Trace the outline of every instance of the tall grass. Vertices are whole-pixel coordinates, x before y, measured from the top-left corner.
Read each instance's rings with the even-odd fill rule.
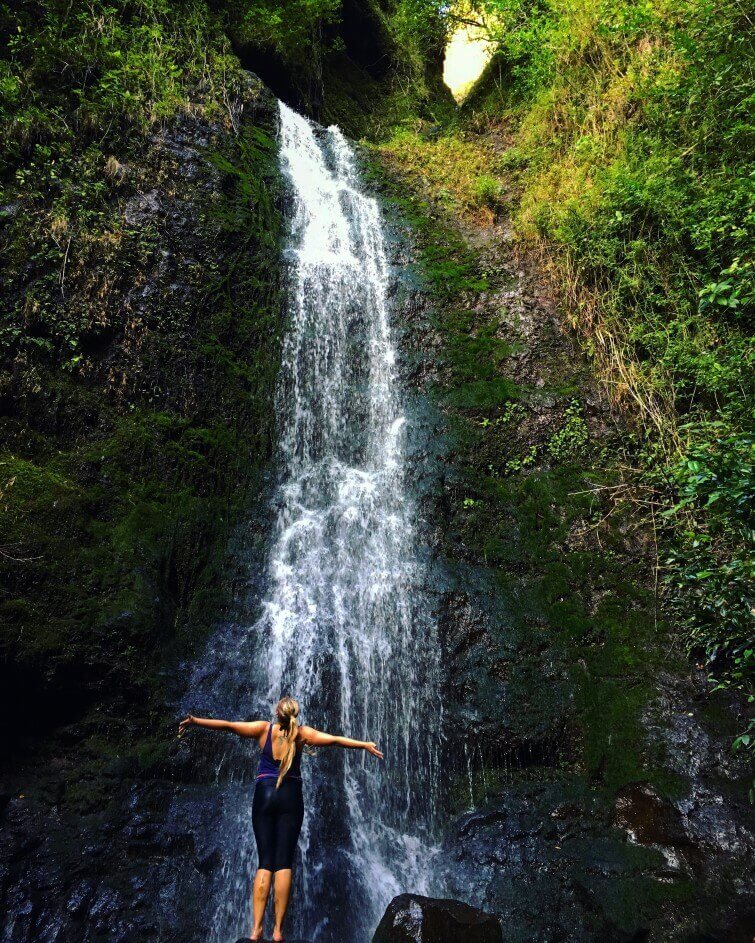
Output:
[[[385,156],[470,223],[509,204],[518,238],[539,253],[615,407],[627,417],[635,440],[630,458],[644,497],[637,510],[650,516],[662,553],[658,563],[669,611],[692,656],[708,665],[713,685],[734,688],[753,704],[753,547],[753,316],[755,312],[755,50],[752,12],[741,0],[547,0],[473,0],[447,9],[448,18],[482,22],[498,51],[457,121],[441,129],[400,129],[383,147]],[[737,747],[753,747],[755,735],[745,718]]]
[[[691,653],[706,661],[717,685],[738,688],[753,704],[753,546],[753,320],[755,301],[755,22],[751,8],[738,0],[642,0],[547,0],[533,5],[515,0],[490,0],[478,6],[497,40],[505,88],[492,88],[482,106],[491,120],[506,116],[516,129],[509,165],[520,169],[523,192],[516,214],[516,230],[548,259],[573,321],[593,355],[612,401],[634,418],[641,449],[639,463],[658,489],[667,548],[663,561],[669,605],[682,625]],[[736,741],[738,747],[753,747],[752,725]]]

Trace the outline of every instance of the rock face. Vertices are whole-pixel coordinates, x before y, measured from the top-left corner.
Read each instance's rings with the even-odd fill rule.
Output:
[[[503,938],[500,923],[495,916],[456,900],[431,898],[410,894],[404,894],[394,898],[388,907],[374,935],[373,943],[502,943]]]
[[[128,156],[129,177],[113,189],[107,208],[119,244],[79,267],[69,260],[65,297],[56,292],[56,325],[79,311],[81,358],[68,369],[48,359],[17,358],[7,376],[0,364],[5,411],[0,418],[0,436],[19,456],[18,485],[31,475],[43,483],[51,478],[47,455],[66,451],[66,500],[56,491],[32,516],[19,500],[16,525],[37,517],[34,558],[23,564],[3,557],[0,576],[7,599],[15,594],[18,621],[0,617],[0,703],[13,717],[21,748],[0,766],[0,940],[182,941],[208,918],[197,910],[197,894],[179,892],[179,878],[207,882],[220,865],[216,849],[200,846],[187,825],[167,820],[176,782],[191,778],[190,757],[175,741],[172,685],[185,671],[167,666],[159,651],[175,646],[173,657],[190,658],[199,640],[201,598],[213,623],[227,585],[244,579],[224,562],[235,495],[254,500],[272,445],[272,395],[277,369],[280,320],[276,126],[277,102],[258,80],[248,77],[235,107],[236,127],[200,113],[181,116],[139,139]],[[41,292],[46,273],[30,267],[17,292]],[[194,641],[184,634],[176,612],[192,610]],[[103,528],[102,507],[109,520],[91,552],[90,526]],[[159,899],[169,902],[171,930],[157,913]],[[116,509],[127,505],[137,512],[132,529]],[[91,605],[85,615],[75,593],[86,595]],[[117,531],[121,549],[114,553],[108,538]],[[253,532],[264,533],[264,516],[259,514]],[[98,593],[108,601],[99,617]]]
[[[724,695],[711,700],[703,676],[678,657],[655,612],[651,543],[645,530],[612,503],[600,482],[619,480],[609,464],[626,445],[568,331],[537,263],[509,247],[509,223],[503,209],[486,225],[479,217],[450,219],[423,181],[408,185],[395,160],[382,163],[385,212],[411,204],[417,213],[406,241],[430,261],[454,258],[457,267],[425,266],[425,281],[413,295],[409,284],[402,317],[409,381],[418,396],[430,389],[443,412],[435,434],[440,483],[430,480],[421,512],[439,563],[433,571],[445,676],[444,718],[463,734],[448,739],[443,765],[448,822],[433,877],[444,893],[497,914],[509,943],[750,943],[755,935],[755,829],[747,798],[747,765],[730,748],[735,731]],[[506,148],[505,138],[492,130],[484,143],[491,156]]]

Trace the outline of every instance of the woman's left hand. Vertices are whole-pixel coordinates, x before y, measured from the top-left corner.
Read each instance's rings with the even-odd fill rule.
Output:
[[[379,750],[374,742],[368,742],[365,746],[365,750],[372,755],[382,760],[384,757],[383,753]]]
[[[189,714],[181,721],[179,725],[178,736],[181,737],[192,724],[193,726],[195,718]]]

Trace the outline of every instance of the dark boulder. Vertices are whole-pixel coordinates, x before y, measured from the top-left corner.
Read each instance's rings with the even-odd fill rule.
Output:
[[[633,841],[642,845],[667,846],[685,846],[691,844],[685,832],[682,815],[672,803],[660,795],[651,784],[639,782],[627,785],[618,792],[614,803],[613,820],[617,826],[624,829]]]
[[[502,943],[502,933],[500,923],[495,916],[456,900],[446,899],[436,899],[410,894],[404,894],[394,898],[388,907],[374,935],[373,943]]]

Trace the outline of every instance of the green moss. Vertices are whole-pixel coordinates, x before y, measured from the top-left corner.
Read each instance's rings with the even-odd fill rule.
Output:
[[[482,0],[475,6],[490,13],[490,28],[497,51],[465,109],[471,127],[504,128],[513,143],[495,169],[499,180],[519,191],[512,204],[516,234],[545,253],[563,288],[563,298],[609,395],[641,431],[646,448],[634,458],[646,489],[655,489],[655,517],[667,582],[665,595],[678,632],[696,661],[705,660],[717,681],[744,701],[755,696],[755,657],[751,653],[752,520],[742,521],[741,508],[752,505],[753,323],[755,284],[753,189],[755,124],[753,120],[751,81],[755,52],[737,0],[712,5],[704,0],[672,5],[651,0],[640,7],[621,1],[528,7],[527,3]],[[755,749],[753,730],[738,745]]]
[[[564,425],[550,438],[547,448],[555,460],[571,460],[584,458],[589,437],[588,427],[583,417],[580,402],[575,400],[566,409]]]
[[[0,457],[1,545],[8,552],[0,558],[6,616],[0,640],[3,661],[18,669],[6,696],[37,701],[32,719],[46,710],[50,699],[66,704],[63,715],[80,713],[92,699],[132,699],[135,688],[160,703],[160,666],[198,641],[223,603],[228,536],[259,491],[274,436],[272,400],[278,365],[282,310],[277,162],[274,142],[268,130],[246,122],[235,136],[218,136],[206,159],[224,181],[213,202],[202,202],[201,189],[178,192],[176,199],[200,220],[192,249],[209,261],[203,268],[185,266],[188,293],[177,307],[166,300],[159,317],[143,334],[136,384],[126,387],[118,403],[76,366],[42,348],[29,348],[23,331],[16,342],[24,347],[27,376],[55,407],[55,425],[39,421],[32,396],[21,401],[31,420],[3,419],[3,431],[13,450]],[[153,248],[134,255],[134,239],[126,232],[117,250],[94,259],[89,278],[103,284],[153,279],[157,262]],[[59,284],[46,278],[43,259],[35,297],[54,331],[70,333],[74,351],[90,321],[72,321],[69,311],[81,303],[74,287],[67,305],[61,303]],[[188,410],[184,397],[187,379],[202,392]],[[141,393],[139,378],[149,378],[150,395]],[[97,355],[87,354],[90,375]],[[157,232],[149,246],[165,239]]]
[[[632,932],[637,926],[640,919],[651,920],[663,904],[668,903],[682,904],[696,897],[696,889],[693,883],[687,879],[679,879],[672,881],[662,881],[643,875],[629,875],[621,881],[605,882],[597,889],[600,896],[600,902],[606,916],[620,931]],[[656,866],[661,865],[663,861],[657,853],[645,852],[646,858],[655,859]],[[595,884],[587,878],[588,887]]]
[[[456,475],[449,497],[451,507],[443,545],[447,565],[465,584],[458,564],[471,562],[494,575],[502,615],[491,620],[486,647],[469,653],[469,673],[455,680],[467,691],[467,706],[486,715],[486,705],[500,705],[508,728],[523,740],[539,742],[561,729],[552,762],[538,769],[540,779],[582,780],[590,789],[610,795],[629,782],[648,779],[667,792],[679,792],[680,784],[648,746],[643,725],[654,694],[653,675],[658,665],[665,632],[656,625],[655,604],[642,558],[629,559],[623,534],[632,508],[617,505],[609,516],[601,496],[620,480],[610,464],[621,456],[622,442],[592,442],[583,406],[585,372],[555,339],[534,354],[551,380],[545,388],[555,404],[544,414],[541,392],[519,388],[510,378],[509,360],[516,347],[500,338],[502,326],[493,306],[473,305],[478,294],[505,284],[505,275],[490,280],[443,214],[417,195],[413,176],[374,170],[374,177],[400,214],[408,220],[418,244],[417,278],[436,308],[428,320],[440,346],[438,359],[444,368],[432,392],[448,417]],[[500,764],[491,761],[470,785],[461,775],[452,788],[460,808],[468,806],[471,787],[475,803],[502,785]],[[410,159],[421,164],[414,144]]]

